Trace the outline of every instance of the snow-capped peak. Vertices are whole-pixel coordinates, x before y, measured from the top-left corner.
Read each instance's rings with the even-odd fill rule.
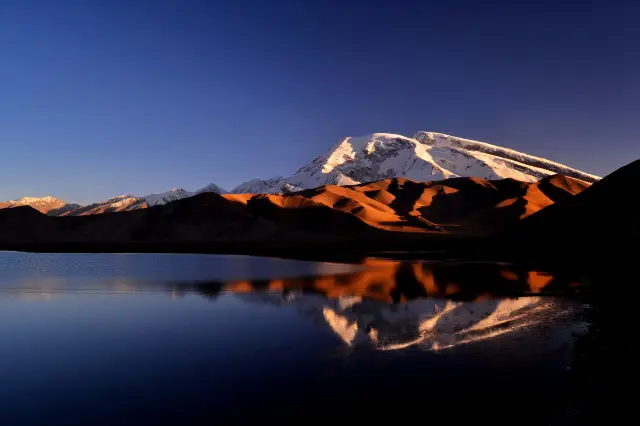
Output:
[[[157,194],[151,194],[141,197],[136,198],[142,198],[146,201],[149,206],[160,205],[164,204],[181,199],[190,197],[195,194],[180,188],[174,188],[169,191]]]
[[[483,153],[520,163],[526,164],[547,170],[554,173],[560,173],[578,179],[589,182],[593,182],[600,179],[598,176],[592,175],[546,159],[519,152],[511,149],[501,147],[487,143],[457,137],[445,134],[439,133],[420,131],[415,136],[416,140],[426,145],[441,148],[471,152],[476,152],[476,155]]]
[[[136,196],[129,194],[125,194],[114,197],[107,200],[95,203],[85,206],[78,205],[73,208],[58,209],[54,214],[65,215],[82,215],[133,210],[142,208],[160,205],[186,198],[205,192],[225,193],[227,191],[212,183],[194,192],[188,191],[181,188],[173,188],[169,191],[141,196]]]
[[[55,198],[50,196],[47,196],[43,197],[21,197],[21,198],[9,201],[9,202],[14,204],[17,205],[28,205],[32,203],[42,202],[47,203],[58,201],[60,201]]]
[[[366,136],[345,138],[324,154],[317,157],[310,163],[300,168],[292,175],[286,178],[278,176],[267,180],[251,180],[240,185],[231,192],[238,193],[256,192],[262,193],[287,192],[287,186],[296,190],[312,188],[328,184],[349,185],[395,177],[403,177],[419,181],[431,181],[459,177],[478,177],[488,179],[512,178],[520,181],[531,182],[558,173],[589,182],[597,181],[599,177],[544,159],[486,143],[433,132],[418,132],[414,138],[388,133],[376,133]]]
[[[180,188],[174,188],[166,192],[158,194],[152,194],[137,198],[142,198],[147,202],[149,206],[160,205],[181,199],[191,197],[197,194],[208,192],[212,192],[220,194],[228,192],[213,183],[211,183],[199,189],[195,192],[191,192]]]
[[[253,179],[242,183],[235,188],[232,192],[235,193],[261,193],[280,192],[273,189],[280,189],[280,187],[284,182],[284,178],[281,176],[276,176],[265,180],[257,179]]]
[[[49,211],[58,209],[66,205],[67,203],[63,201],[50,196],[46,196],[44,197],[23,197],[6,202],[0,203],[1,207],[11,207],[30,206],[43,213],[48,213]]]

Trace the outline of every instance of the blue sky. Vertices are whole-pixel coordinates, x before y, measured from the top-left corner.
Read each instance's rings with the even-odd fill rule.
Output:
[[[291,1],[63,0],[55,1],[5,0],[0,7],[0,201],[18,197],[52,195],[68,201],[91,202],[126,192],[141,195],[177,187],[193,190],[211,181],[229,189],[247,179],[290,173],[346,136],[382,132],[412,135],[419,130],[437,131],[502,145],[602,175],[640,157],[640,122],[637,118],[640,100],[639,7],[632,2],[498,1]]]

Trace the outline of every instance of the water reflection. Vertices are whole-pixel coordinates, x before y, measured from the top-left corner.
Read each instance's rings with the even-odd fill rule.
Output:
[[[244,301],[294,307],[317,323],[328,327],[349,347],[367,347],[382,350],[395,350],[413,347],[425,350],[440,350],[516,332],[526,327],[541,327],[563,318],[570,319],[576,306],[571,300],[549,296],[568,295],[580,290],[582,284],[577,280],[544,272],[495,263],[441,263],[407,262],[371,259],[365,262],[366,268],[356,273],[287,279],[199,283],[174,287],[174,291],[182,292],[195,291],[204,296],[214,299],[223,293],[232,292]],[[561,328],[562,333],[577,333],[585,327],[577,322],[572,329]],[[564,343],[569,335],[558,339]]]
[[[294,308],[321,326],[330,329],[348,348],[367,347],[382,350],[413,348],[440,350],[516,332],[526,327],[543,325],[571,315],[574,305],[571,301],[549,296],[560,294],[569,295],[583,288],[582,284],[573,278],[507,264],[491,263],[446,262],[434,263],[368,259],[358,266],[339,270],[330,267],[326,274],[291,278],[181,282],[172,280],[167,282],[129,277],[97,277],[75,280],[71,277],[43,277],[15,282],[12,286],[0,288],[0,295],[18,297],[22,299],[47,301],[65,294],[137,294],[162,293],[177,301],[188,294],[196,294],[214,300],[224,294],[231,294],[246,302]]]
[[[328,298],[349,297],[360,297],[388,303],[401,303],[420,298],[443,298],[457,300],[475,300],[481,297],[509,297],[529,295],[573,294],[582,290],[585,285],[575,278],[508,264],[456,262],[412,262],[377,259],[368,259],[357,265],[348,265],[313,263],[301,269],[294,261],[272,261],[276,263],[272,269],[262,266],[268,278],[250,279],[239,279],[227,278],[229,271],[204,264],[187,270],[186,276],[213,276],[212,280],[198,278],[187,281],[172,273],[143,275],[114,273],[107,265],[101,265],[94,274],[78,273],[69,266],[62,273],[47,271],[37,274],[24,274],[0,284],[0,296],[51,297],[62,294],[81,293],[121,293],[160,292],[170,293],[172,298],[178,298],[188,293],[193,293],[215,299],[220,293],[274,292],[278,293],[299,292],[318,294]]]
[[[237,296],[244,301],[294,307],[302,314],[322,326],[328,327],[347,347],[383,350],[397,350],[409,348],[436,351],[514,333],[525,328],[548,332],[547,326],[555,324],[554,329],[563,336],[549,335],[537,338],[553,345],[563,345],[574,334],[582,332],[586,325],[574,321],[573,315],[579,306],[568,300],[552,297],[529,296],[517,298],[483,298],[473,301],[458,301],[437,298],[419,299],[396,305],[358,297],[341,297],[330,299],[317,295],[290,293],[283,295],[271,293],[245,293]],[[572,327],[557,327],[558,320],[570,322]]]
[[[382,410],[395,422],[414,419],[428,401],[429,419],[462,423],[458,413],[462,411],[475,423],[499,424],[494,406],[505,423],[545,423],[540,420],[565,391],[575,336],[585,328],[574,313],[582,309],[579,300],[564,296],[582,288],[574,278],[506,264],[445,262],[441,263],[402,262],[370,259],[360,265],[340,267],[258,259],[231,259],[224,257],[125,256],[116,260],[108,256],[60,255],[40,266],[36,261],[43,257],[12,253],[0,276],[0,400],[0,425],[72,424],[76,425],[179,424],[258,424],[265,421],[298,424],[312,416],[328,424],[346,424],[344,412],[356,423],[379,421]],[[547,401],[522,415],[522,401],[535,401],[543,394]]]
[[[254,292],[284,292],[297,291],[320,294],[328,298],[345,297],[362,297],[389,303],[400,303],[419,298],[444,298],[458,300],[474,300],[480,297],[493,296],[497,297],[545,294],[566,294],[579,292],[584,285],[573,277],[555,275],[545,271],[533,270],[521,267],[496,263],[442,262],[438,263],[418,262],[409,262],[375,259],[370,259],[363,262],[363,268],[357,272],[283,279],[198,282],[193,284],[183,283],[176,286],[177,291],[194,291],[209,297],[215,297],[222,291],[239,293]]]

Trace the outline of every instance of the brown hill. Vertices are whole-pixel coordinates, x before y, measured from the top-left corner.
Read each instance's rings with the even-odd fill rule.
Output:
[[[226,194],[221,197],[246,206],[254,214],[277,221],[285,221],[312,229],[323,213],[345,224],[349,221],[358,229],[363,223],[372,228],[388,231],[416,233],[444,233],[487,234],[510,223],[516,222],[556,202],[565,200],[587,188],[591,184],[556,174],[535,183],[525,183],[509,179],[494,181],[489,181],[477,178],[460,178],[434,182],[417,182],[402,178],[387,179],[375,182],[350,186],[329,185],[284,195],[264,194]],[[341,212],[347,215],[338,215],[334,212]],[[360,220],[346,219],[351,216]]]
[[[14,244],[101,243],[110,244],[136,242],[175,243],[201,243],[215,241],[250,241],[270,239],[321,239],[326,236],[347,237],[370,235],[374,230],[354,216],[320,205],[307,208],[287,209],[270,203],[268,199],[253,199],[249,205],[229,200],[215,193],[204,193],[185,199],[160,206],[132,211],[81,216],[52,217],[42,214],[30,207],[23,207],[0,210],[0,244]]]
[[[572,178],[554,176],[535,183],[524,183],[512,180],[487,181],[475,178],[462,178],[423,183],[404,179],[391,179],[345,187],[330,185],[285,195],[263,194],[227,194],[205,193],[159,206],[149,207],[142,203],[135,211],[55,217],[44,215],[29,207],[0,210],[0,244],[108,243],[119,244],[133,242],[166,243],[247,242],[255,241],[324,241],[346,239],[383,239],[393,235],[441,234],[486,234],[507,224],[515,222],[555,202],[569,199],[590,185]]]
[[[326,186],[296,193],[294,195],[355,215],[372,227],[387,230],[409,232],[444,232],[474,234],[486,234],[522,219],[556,202],[565,200],[587,188],[590,184],[571,178],[556,175],[534,183],[526,183],[509,179],[490,181],[477,178],[459,178],[433,182],[417,182],[402,178],[388,179],[359,185],[342,187]]]

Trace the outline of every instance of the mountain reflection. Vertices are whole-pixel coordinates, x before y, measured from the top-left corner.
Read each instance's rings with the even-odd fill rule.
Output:
[[[349,347],[367,347],[379,350],[398,350],[413,347],[430,351],[446,349],[461,345],[497,337],[526,328],[548,333],[552,329],[563,336],[547,335],[539,339],[556,346],[565,344],[571,333],[578,333],[584,325],[569,321],[574,330],[565,327],[546,327],[549,323],[564,319],[573,320],[572,314],[576,305],[567,300],[534,296],[527,296],[514,299],[482,299],[474,301],[458,301],[436,298],[419,299],[396,305],[373,300],[342,296],[335,299],[328,299],[320,295],[293,293],[279,295],[274,293],[244,293],[236,296],[247,302],[293,307],[322,326],[326,326]]]
[[[369,260],[364,262],[362,270],[354,273],[289,279],[199,283],[188,289],[213,299],[222,293],[232,293],[247,302],[293,307],[322,326],[327,326],[349,347],[369,346],[379,350],[393,350],[415,347],[426,350],[439,350],[504,335],[525,328],[535,328],[564,317],[569,317],[575,305],[571,301],[555,297],[544,297],[557,294],[565,295],[580,289],[579,281],[566,277],[509,265],[490,263],[434,263]]]
[[[0,297],[15,297],[32,301],[55,301],[61,296],[75,294],[136,296],[143,300],[144,295],[160,293],[176,300],[192,293],[212,300],[231,294],[245,302],[292,308],[332,333],[349,348],[366,346],[381,350],[394,350],[415,347],[427,350],[438,350],[509,334],[521,329],[558,329],[544,325],[562,318],[569,318],[576,304],[567,298],[546,296],[567,295],[583,289],[582,283],[570,276],[549,273],[516,265],[485,262],[415,262],[369,259],[358,265],[314,271],[316,275],[291,278],[249,280],[185,281],[142,279],[131,276],[95,276],[91,277],[45,276],[25,276],[0,287]],[[288,272],[280,264],[272,272]]]
[[[215,297],[221,292],[247,293],[254,292],[286,292],[297,291],[320,294],[328,298],[347,297],[361,297],[389,303],[399,303],[420,298],[444,298],[456,300],[474,300],[480,297],[495,296],[516,296],[540,294],[553,294],[579,291],[580,284],[577,280],[562,276],[555,276],[550,273],[494,263],[472,263],[442,262],[438,263],[414,262],[370,259],[363,262],[361,271],[351,273],[284,279],[262,280],[245,280],[225,282],[204,282],[185,287],[182,290],[192,289],[205,296]]]

